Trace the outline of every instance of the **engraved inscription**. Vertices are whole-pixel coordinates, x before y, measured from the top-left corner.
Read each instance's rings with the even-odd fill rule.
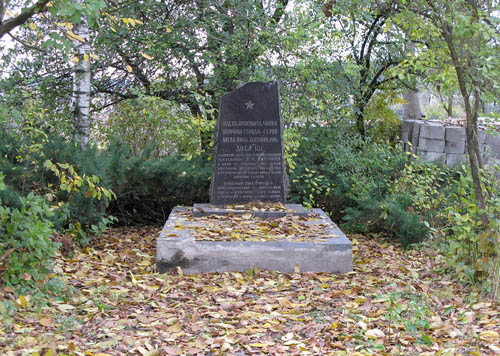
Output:
[[[285,202],[286,196],[285,178],[286,174],[284,170],[281,121],[279,114],[279,97],[276,83],[269,85],[262,83],[251,83],[248,88],[246,86],[228,94],[221,101],[220,114],[217,125],[217,141],[214,171],[211,192],[211,203],[216,204],[228,204],[255,200]]]

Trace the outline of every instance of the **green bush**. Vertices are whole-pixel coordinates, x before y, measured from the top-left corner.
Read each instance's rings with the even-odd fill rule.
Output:
[[[31,149],[26,157],[26,138],[23,133],[12,130],[5,130],[0,133],[0,155],[1,171],[5,174],[7,187],[0,195],[4,200],[4,204],[14,207],[19,207],[19,198],[31,192],[44,197],[53,207],[57,207],[51,217],[56,229],[59,230],[66,229],[77,222],[84,230],[90,230],[92,226],[97,226],[107,218],[106,208],[109,204],[110,196],[98,197],[90,193],[92,188],[88,183],[96,185],[98,189],[109,185],[105,171],[105,162],[101,159],[99,151],[93,146],[84,152],[75,144],[59,136],[48,133],[39,135],[35,138],[31,137]],[[73,185],[73,189],[61,189],[61,178],[45,165],[48,160],[61,164],[72,169],[74,178],[79,179],[84,184],[78,187]],[[69,178],[69,172],[65,172],[63,179]],[[84,178],[94,179],[100,182],[95,184],[93,180],[88,181]]]
[[[407,155],[399,149],[383,143],[378,143],[363,139],[340,127],[316,127],[309,126],[293,129],[299,131],[300,135],[289,135],[296,138],[299,144],[289,145],[296,149],[287,156],[292,157],[294,169],[290,170],[291,192],[291,201],[311,203],[325,210],[349,232],[382,232],[406,245],[423,239],[428,234],[422,218],[411,209],[412,201],[405,192],[392,193],[391,188],[402,172],[408,159]]]
[[[500,192],[498,186],[498,175],[500,168],[496,166],[482,172],[482,186],[485,197],[485,209],[479,209],[477,202],[470,170],[463,167],[454,191],[451,195],[448,203],[443,210],[447,217],[446,223],[441,226],[447,238],[441,241],[444,254],[449,265],[457,275],[472,283],[483,284],[489,292],[497,296],[500,295],[500,240],[497,236],[500,236]],[[484,213],[488,220],[488,225],[484,227],[481,220]]]
[[[150,156],[156,158],[166,156],[173,153],[180,153],[194,155],[200,152],[200,134],[205,131],[212,133],[215,120],[207,121],[195,116],[187,109],[176,103],[159,98],[139,94],[138,98],[125,100],[116,105],[106,121],[99,120],[95,121],[94,136],[105,146],[117,136],[129,147],[131,154],[138,156],[149,146]],[[206,114],[212,114],[212,110]],[[201,107],[202,111],[207,109]]]
[[[5,283],[12,285],[16,285],[28,280],[41,281],[49,271],[51,259],[55,256],[55,252],[59,245],[52,240],[54,231],[50,217],[52,213],[48,205],[43,198],[30,193],[26,196],[21,198],[21,205],[20,209],[7,207],[0,200],[0,257],[0,276]],[[4,176],[0,173],[0,190],[5,187],[3,182]]]
[[[117,199],[110,206],[109,213],[118,218],[122,224],[131,224],[162,223],[166,220],[171,209],[177,205],[190,205],[201,202],[208,202],[208,197],[212,164],[202,156],[193,156],[190,160],[179,154],[167,156],[159,159],[151,156],[151,151],[146,150],[138,157],[132,155],[127,146],[116,141],[109,146],[105,153],[108,164],[106,173],[109,177],[113,177],[110,187],[117,195]]]
[[[195,202],[207,202],[212,164],[200,155],[191,154],[190,158],[184,155],[176,154],[158,158],[156,149],[147,146],[138,156],[121,140],[112,140],[106,148],[99,149],[93,145],[83,152],[79,146],[59,136],[48,133],[29,138],[34,149],[30,151],[29,160],[20,158],[25,154],[24,146],[28,140],[21,132],[3,129],[0,133],[0,166],[6,177],[7,189],[0,193],[8,206],[19,207],[20,197],[32,192],[45,197],[52,206],[58,206],[51,218],[57,230],[68,229],[80,234],[107,221],[109,214],[117,217],[122,224],[162,223],[166,219],[172,207],[176,205],[191,205]],[[72,168],[77,176],[83,179],[84,183],[79,189],[70,191],[61,188],[61,179],[50,169],[45,166],[47,159],[56,164],[63,164]],[[98,177],[100,187],[115,192],[118,199],[111,203],[110,197],[102,196],[100,200],[89,194],[89,187],[83,178]]]

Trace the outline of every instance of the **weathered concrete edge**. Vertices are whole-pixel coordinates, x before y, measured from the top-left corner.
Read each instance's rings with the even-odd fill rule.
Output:
[[[277,218],[282,217],[288,214],[299,216],[306,216],[310,213],[300,204],[284,204],[289,211],[258,211],[248,210],[226,209],[222,207],[214,207],[208,203],[195,203],[193,209],[193,216],[198,217],[214,215],[220,215],[224,216],[230,213],[235,215],[239,215],[247,213],[251,213],[256,216],[262,218]]]
[[[172,211],[157,241],[157,269],[159,273],[163,273],[179,265],[186,274],[205,272],[245,271],[251,267],[258,266],[259,268],[275,270],[286,273],[294,272],[295,264],[300,266],[301,271],[344,273],[350,272],[353,268],[352,255],[352,245],[345,235],[329,218],[321,209],[312,209],[332,226],[327,232],[338,236],[321,242],[285,241],[256,242],[252,241],[196,241],[191,234],[193,230],[188,227],[175,232],[181,236],[172,238],[167,237],[167,224],[175,219],[177,213],[187,210],[187,207],[176,207]]]

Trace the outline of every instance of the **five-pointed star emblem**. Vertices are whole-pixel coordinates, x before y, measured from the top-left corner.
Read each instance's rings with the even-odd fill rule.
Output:
[[[248,110],[253,110],[253,107],[255,103],[253,103],[250,99],[249,101],[245,103],[247,111]]]

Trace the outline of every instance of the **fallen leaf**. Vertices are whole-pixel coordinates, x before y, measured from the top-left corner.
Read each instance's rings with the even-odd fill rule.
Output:
[[[21,294],[19,296],[19,304],[24,308],[28,308],[28,303],[25,297]]]
[[[385,337],[385,333],[381,330],[376,328],[375,329],[371,329],[366,331],[365,335],[372,338],[381,338]]]
[[[499,340],[500,336],[498,332],[491,330],[485,330],[487,331],[483,331],[479,334],[482,339],[487,339],[485,340],[492,341]]]
[[[40,321],[39,321],[42,326],[51,327],[55,326],[54,325],[54,320],[48,317],[43,317],[45,318],[40,319]]]
[[[172,332],[176,333],[181,331],[182,329],[182,324],[178,322],[169,327],[169,330]]]
[[[72,305],[66,304],[60,304],[56,306],[61,311],[65,313],[70,311],[76,308]]]

